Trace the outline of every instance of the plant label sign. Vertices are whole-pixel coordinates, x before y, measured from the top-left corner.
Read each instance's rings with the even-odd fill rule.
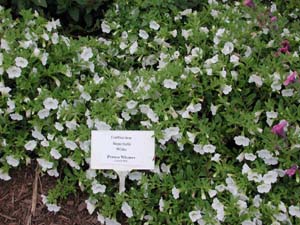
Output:
[[[91,138],[91,169],[111,169],[117,171],[144,170],[153,170],[154,168],[155,141],[154,136],[154,131],[92,131]]]

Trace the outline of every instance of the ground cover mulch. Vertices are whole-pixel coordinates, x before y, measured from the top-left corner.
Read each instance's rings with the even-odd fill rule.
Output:
[[[101,225],[97,220],[97,215],[89,215],[86,209],[85,201],[87,196],[78,190],[75,195],[70,195],[67,200],[58,205],[62,207],[56,214],[48,211],[46,206],[42,204],[41,194],[47,195],[47,191],[56,185],[56,179],[47,175],[42,175],[37,169],[36,163],[32,163],[26,167],[21,167],[10,173],[12,179],[9,181],[4,181],[0,180],[0,225]]]

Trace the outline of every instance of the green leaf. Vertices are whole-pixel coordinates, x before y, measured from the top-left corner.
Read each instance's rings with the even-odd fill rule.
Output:
[[[47,7],[47,3],[46,0],[32,0],[34,3],[35,4],[42,7],[46,8]]]
[[[75,0],[78,4],[83,6],[86,5],[87,5],[87,1],[85,0]]]
[[[78,22],[79,20],[79,9],[74,7],[72,7],[68,12],[68,13],[74,21]]]
[[[93,20],[93,18],[91,14],[85,14],[84,19],[88,27],[92,26]]]

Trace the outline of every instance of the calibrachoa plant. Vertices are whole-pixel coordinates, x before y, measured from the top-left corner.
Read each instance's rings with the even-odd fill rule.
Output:
[[[108,225],[126,223],[131,224],[296,224],[300,224],[299,181],[300,117],[299,46],[300,36],[295,11],[288,14],[291,18],[284,17],[277,11],[276,4],[261,5],[254,1],[238,1],[227,4],[211,0],[204,4],[201,12],[188,9],[181,11],[171,6],[171,1],[130,1],[120,0],[107,13],[101,24],[103,36],[99,37],[73,39],[62,35],[59,20],[46,21],[36,13],[24,11],[18,20],[12,20],[10,13],[1,8],[0,13],[0,135],[0,179],[11,180],[10,170],[21,165],[36,160],[44,173],[58,178],[58,185],[42,198],[50,211],[56,212],[60,210],[60,204],[68,194],[75,192],[77,186],[89,196],[86,202],[89,213],[96,213],[100,222]],[[126,192],[119,194],[117,175],[112,171],[97,171],[89,169],[91,130],[111,130],[154,130],[156,141],[156,167],[154,171],[132,171],[127,179]]]

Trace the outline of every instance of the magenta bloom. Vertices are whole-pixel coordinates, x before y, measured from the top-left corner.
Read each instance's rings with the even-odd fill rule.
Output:
[[[288,124],[287,121],[284,120],[282,121],[278,124],[273,126],[271,131],[275,134],[282,137],[285,137],[285,133],[284,129],[287,125]]]
[[[251,8],[254,8],[255,6],[254,2],[252,1],[254,0],[244,0],[243,4],[245,4],[243,5]]]
[[[277,21],[277,17],[276,16],[272,16],[270,19],[271,22],[273,22]]]
[[[295,82],[296,80],[297,72],[295,71],[291,73],[284,82],[283,84],[286,86],[290,84]]]
[[[289,41],[288,40],[284,40],[281,44],[282,47],[278,50],[282,53],[289,53],[290,49],[291,49],[290,46]]]
[[[297,173],[298,166],[297,165],[293,165],[293,166],[285,171],[285,174],[289,176],[290,177],[294,175],[295,175],[296,171]]]

